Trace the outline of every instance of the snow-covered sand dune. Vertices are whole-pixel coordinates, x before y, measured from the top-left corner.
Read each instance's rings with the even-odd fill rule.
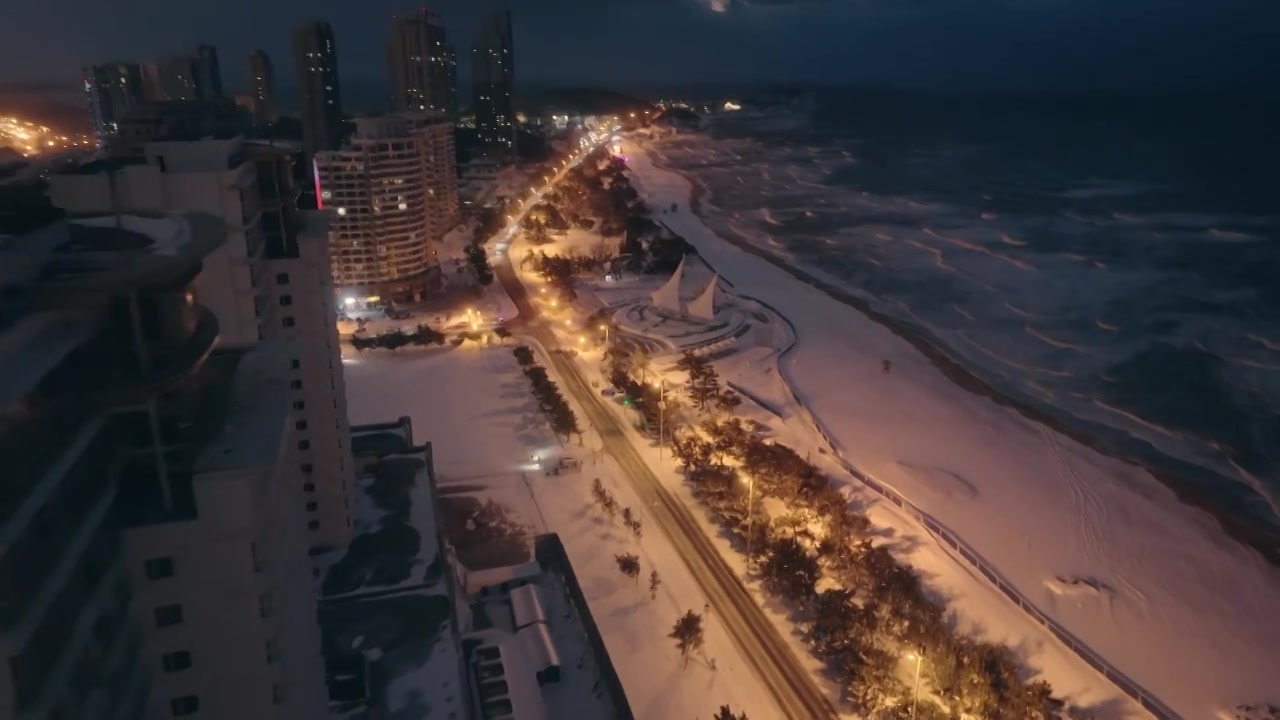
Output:
[[[906,341],[842,303],[779,268],[716,237],[688,208],[690,185],[682,176],[658,168],[630,141],[626,148],[638,187],[656,208],[679,202],[681,211],[662,220],[692,243],[702,256],[737,288],[773,306],[793,323],[800,341],[781,366],[787,378],[843,455],[863,472],[891,486],[944,523],[985,557],[1020,593],[1134,681],[1186,718],[1206,718],[1241,703],[1280,702],[1280,574],[1254,553],[1227,537],[1212,517],[1181,502],[1144,469],[1106,456],[1038,425],[1014,411],[957,386]],[[891,375],[880,371],[885,359],[893,362]]]

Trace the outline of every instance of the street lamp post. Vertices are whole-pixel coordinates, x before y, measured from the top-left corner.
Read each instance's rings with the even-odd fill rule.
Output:
[[[749,489],[747,513],[748,513],[747,540],[747,568],[748,574],[750,573],[752,558],[752,549],[754,514],[753,510],[754,480],[752,476],[743,474],[748,483]]]
[[[665,379],[661,379],[655,384],[659,386],[660,394],[659,404],[660,412],[659,445],[659,459],[662,459],[663,442],[664,438],[665,410]]]
[[[600,329],[604,331],[604,341],[607,348],[609,341],[609,326],[606,324],[600,325]]]
[[[913,697],[912,711],[911,718],[915,720],[918,702],[918,697],[920,674],[924,650],[924,646],[920,645],[914,656],[916,660],[916,666]]]

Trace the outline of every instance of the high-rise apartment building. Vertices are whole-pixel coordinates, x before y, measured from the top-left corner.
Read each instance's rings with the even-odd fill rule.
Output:
[[[199,72],[199,66],[192,57],[182,56],[159,61],[148,62],[142,66],[142,72],[146,98],[150,101],[188,101],[197,99],[196,90],[196,76]]]
[[[270,123],[276,120],[276,108],[274,90],[274,76],[272,64],[268,55],[263,50],[255,50],[249,54],[248,59],[250,94],[254,117],[256,121]]]
[[[320,153],[315,158],[322,205],[331,212],[331,265],[334,285],[356,297],[377,296],[398,302],[420,301],[438,277],[437,246],[442,237],[459,222],[453,126],[440,114],[401,113],[378,117],[358,118],[356,135],[340,150]]]
[[[298,211],[296,188],[288,176],[301,149],[245,141],[241,136],[229,133],[221,136],[172,137],[147,143],[139,156],[97,161],[50,178],[50,200],[70,214],[119,212],[205,212],[221,219],[226,242],[207,257],[194,283],[203,304],[216,314],[220,325],[219,347],[249,347],[264,341],[278,341],[290,350],[283,369],[290,374],[291,406],[297,417],[295,450],[312,546],[325,547],[345,543],[350,534],[349,498],[353,471],[347,434],[346,406],[329,263],[328,230],[324,213]]]
[[[132,108],[144,101],[144,91],[142,71],[139,64],[116,62],[85,67],[82,74],[83,87],[91,114],[95,133],[99,143],[105,143],[106,139],[117,132],[120,119]]]
[[[198,66],[197,83],[197,98],[212,99],[223,97],[223,88],[220,67],[216,47],[209,45],[199,45],[196,51],[196,58]]]
[[[450,53],[443,24],[438,15],[424,8],[412,14],[394,18],[392,22],[391,37],[388,47],[388,59],[393,109],[397,111],[423,111],[441,113],[453,118],[456,102],[450,82]]]
[[[473,105],[478,141],[502,153],[514,154],[515,149],[517,125],[512,94],[514,82],[514,63],[512,26],[510,10],[503,9],[490,15],[482,25],[472,49]]]
[[[449,96],[452,102],[450,119],[456,123],[459,115],[459,96],[457,55],[455,47],[449,43],[446,47],[447,66],[448,70],[447,80],[449,89]]]
[[[198,47],[194,54],[175,56],[142,65],[142,75],[145,98],[150,101],[174,101],[215,100],[222,97],[222,83],[216,48],[207,44]]]
[[[342,106],[334,32],[327,22],[311,22],[297,29],[292,36],[298,98],[298,112],[303,126],[304,148],[308,158],[320,151],[338,149],[342,140]]]
[[[0,254],[0,461],[6,469],[0,525],[5,601],[0,607],[0,638],[10,661],[0,673],[0,716],[15,718],[153,718],[191,715],[218,719],[322,717],[327,712],[313,581],[305,557],[309,542],[296,459],[296,416],[290,401],[285,347],[217,349],[218,319],[201,304],[195,281],[205,260],[227,241],[222,220],[204,215],[111,215],[60,223],[6,243]]]

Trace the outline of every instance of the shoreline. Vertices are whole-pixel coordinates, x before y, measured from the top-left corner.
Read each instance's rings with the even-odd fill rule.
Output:
[[[743,239],[712,233],[723,242],[767,262],[800,281],[859,312],[870,321],[882,327],[909,344],[920,353],[951,382],[967,392],[990,400],[1019,414],[1057,434],[1070,438],[1102,455],[1143,469],[1172,492],[1181,503],[1198,509],[1213,517],[1224,532],[1235,541],[1259,554],[1274,567],[1280,567],[1280,531],[1247,518],[1243,518],[1223,508],[1218,498],[1187,477],[1192,474],[1203,474],[1209,471],[1165,455],[1141,439],[1132,440],[1144,444],[1155,462],[1144,462],[1094,434],[1086,431],[1042,408],[1009,395],[958,362],[916,328],[875,309],[867,301],[832,283],[822,279],[767,250]],[[690,185],[690,210],[705,222],[701,203],[709,191],[699,180],[667,165],[659,152],[649,150],[650,162],[660,169],[682,176]],[[1159,465],[1177,466],[1177,470]]]

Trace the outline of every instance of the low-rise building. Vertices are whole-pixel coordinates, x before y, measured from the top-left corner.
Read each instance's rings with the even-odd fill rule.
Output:
[[[318,558],[323,567],[321,625],[332,713],[393,716],[425,703],[445,717],[543,719],[577,717],[605,720],[630,720],[634,717],[559,537],[547,534],[534,539],[532,560],[521,565],[470,572],[460,563],[445,533],[431,444],[416,445],[408,417],[396,421],[352,428],[352,444],[360,488],[354,513],[357,535],[349,547]]]

